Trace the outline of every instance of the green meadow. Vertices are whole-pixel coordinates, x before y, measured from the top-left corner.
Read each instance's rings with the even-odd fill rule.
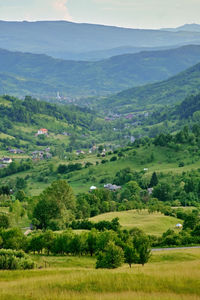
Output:
[[[116,299],[161,300],[194,300],[200,299],[200,249],[192,249],[178,250],[174,250],[157,252],[152,255],[150,262],[143,267],[139,265],[135,265],[130,269],[125,263],[121,268],[113,270],[96,270],[94,267],[95,259],[87,257],[59,257],[35,256],[35,260],[39,269],[28,271],[0,271],[0,300],[51,300],[56,299],[60,300],[69,299],[86,299],[90,300],[97,299]]]
[[[161,235],[161,234],[169,229],[175,229],[175,225],[178,223],[182,223],[182,220],[180,220],[174,217],[166,216],[164,214],[158,213],[151,213],[151,214],[146,210],[139,211],[137,210],[128,210],[130,211],[116,212],[112,212],[106,213],[90,218],[91,221],[95,222],[104,221],[102,220],[110,221],[114,218],[118,217],[120,223],[124,229],[130,229],[134,227],[136,227],[143,230],[146,234],[155,235]]]

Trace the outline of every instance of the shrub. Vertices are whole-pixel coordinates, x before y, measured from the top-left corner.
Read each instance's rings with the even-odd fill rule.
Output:
[[[96,268],[106,268],[111,269],[119,267],[123,264],[124,260],[124,253],[122,249],[118,246],[116,246],[113,242],[109,242],[108,246],[105,249],[105,251],[100,251],[97,257]]]
[[[14,270],[23,269],[21,270],[29,269],[33,269],[34,267],[34,262],[22,251],[21,250],[19,251],[8,249],[1,249],[0,252],[0,269],[3,270]]]
[[[9,227],[10,223],[8,216],[6,214],[0,213],[0,228],[8,229],[7,228]]]

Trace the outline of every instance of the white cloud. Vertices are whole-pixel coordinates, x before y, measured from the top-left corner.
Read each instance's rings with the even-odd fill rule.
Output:
[[[67,8],[67,4],[68,0],[54,0],[52,4],[54,9],[61,15],[62,19],[71,20],[72,22],[72,18],[69,13]]]

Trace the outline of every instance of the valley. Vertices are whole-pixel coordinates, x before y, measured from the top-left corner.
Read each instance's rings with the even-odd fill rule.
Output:
[[[200,75],[200,25],[194,24],[157,29],[139,29],[66,21],[0,21],[0,299],[48,300],[53,299],[167,299],[200,299],[199,279],[200,235]],[[63,10],[66,4],[55,2],[53,8]],[[68,17],[72,11],[64,10]]]

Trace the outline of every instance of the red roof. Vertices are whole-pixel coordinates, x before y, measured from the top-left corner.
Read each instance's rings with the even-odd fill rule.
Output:
[[[48,130],[44,128],[41,128],[39,131],[47,132]]]

